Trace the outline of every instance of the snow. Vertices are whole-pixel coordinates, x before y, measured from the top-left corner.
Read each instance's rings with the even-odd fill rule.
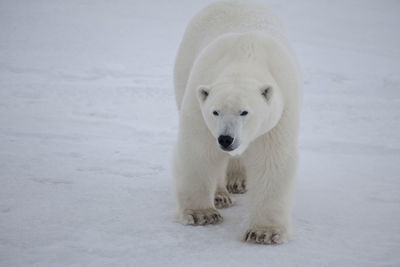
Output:
[[[184,226],[174,222],[173,216],[176,206],[173,194],[173,180],[170,169],[171,155],[177,134],[178,120],[171,79],[174,57],[185,27],[192,16],[210,1],[98,1],[0,0],[0,266],[311,266],[400,266],[400,53],[400,3],[394,0],[380,1],[322,1],[272,0],[266,2],[283,20],[302,66],[305,82],[300,141],[300,163],[293,216],[293,239],[283,246],[258,246],[240,242],[247,225],[246,195],[234,196],[239,205],[221,211],[225,219],[221,225],[201,227]]]

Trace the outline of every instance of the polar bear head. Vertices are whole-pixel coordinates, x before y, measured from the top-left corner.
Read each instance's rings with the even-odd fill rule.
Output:
[[[233,156],[242,154],[253,140],[271,130],[278,122],[282,114],[283,108],[282,94],[275,84],[268,84],[251,81],[252,82],[237,82],[233,83],[227,82],[211,85],[213,86],[202,85],[197,88],[197,97],[200,104],[200,108],[205,122],[208,128],[217,141],[219,148]]]

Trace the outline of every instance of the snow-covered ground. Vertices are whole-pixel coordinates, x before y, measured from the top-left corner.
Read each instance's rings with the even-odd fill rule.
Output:
[[[178,122],[171,77],[174,58],[181,37],[188,20],[209,1],[130,1],[0,0],[0,266],[339,266],[400,266],[400,2],[395,0],[378,1],[272,0],[267,2],[283,19],[304,71],[305,85],[300,142],[301,158],[293,216],[293,241],[281,246],[260,246],[243,243],[239,240],[246,229],[246,195],[236,196],[239,205],[221,211],[226,220],[220,225],[201,227],[183,226],[172,221],[175,208],[170,170],[171,155],[177,132]]]

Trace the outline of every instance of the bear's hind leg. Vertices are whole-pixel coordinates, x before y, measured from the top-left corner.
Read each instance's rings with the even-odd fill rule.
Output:
[[[245,169],[242,163],[240,158],[231,158],[229,161],[226,173],[226,187],[229,192],[235,194],[242,194],[246,192],[246,174]]]
[[[225,178],[226,177],[222,176],[218,183],[214,201],[215,207],[220,209],[222,208],[226,208],[234,205],[235,203],[234,199],[232,198],[230,194],[227,190],[225,186]]]
[[[225,191],[217,191],[215,195],[215,207],[220,209],[223,208],[227,208],[232,206],[236,203],[235,202],[230,196],[229,192]]]

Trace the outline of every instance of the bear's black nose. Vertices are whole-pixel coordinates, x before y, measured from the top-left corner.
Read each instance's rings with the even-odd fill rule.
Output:
[[[230,137],[232,136],[226,135],[220,135],[218,138],[218,143],[224,148],[228,148],[233,142],[234,138]]]

